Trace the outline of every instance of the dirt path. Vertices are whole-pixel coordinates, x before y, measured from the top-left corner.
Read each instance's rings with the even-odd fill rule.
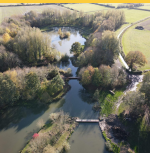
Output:
[[[122,102],[122,99],[126,93],[132,91],[136,91],[137,87],[137,86],[141,81],[142,83],[143,77],[143,75],[129,75],[129,80],[130,78],[131,82],[126,88],[126,89],[121,97],[120,96],[116,105],[116,111],[117,111],[119,107]]]

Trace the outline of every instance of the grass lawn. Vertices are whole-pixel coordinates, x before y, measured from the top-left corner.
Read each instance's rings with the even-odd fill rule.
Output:
[[[122,9],[120,10],[124,10],[126,19],[126,22],[132,23],[138,21],[147,17],[150,16],[150,12],[146,11],[139,10],[129,9]]]
[[[117,90],[115,91],[115,95],[110,94],[110,92],[108,91],[102,91],[100,92],[100,96],[99,100],[100,102],[101,110],[100,114],[103,115],[105,114],[107,116],[111,114],[115,114],[116,110],[115,106],[117,101],[119,100],[117,99],[123,95],[123,90],[125,89],[120,89],[122,90]]]
[[[150,69],[150,41],[149,37],[150,35],[150,31],[146,30],[136,30],[135,27],[137,25],[130,27],[124,34],[122,38],[122,42],[123,48],[124,53],[126,54],[130,51],[141,51],[146,57],[148,62],[144,67],[140,68],[140,70],[149,69]]]
[[[54,5],[45,5],[41,6],[25,6],[9,7],[0,7],[0,24],[4,18],[9,17],[13,15],[19,15],[24,14],[32,10],[37,12],[40,13],[45,9],[55,9],[59,10],[63,10],[67,9],[60,6]]]
[[[81,11],[87,12],[96,11],[103,10],[107,10],[112,8],[97,5],[88,3],[84,3],[82,4],[66,4],[63,6],[68,7],[79,11],[83,10]]]

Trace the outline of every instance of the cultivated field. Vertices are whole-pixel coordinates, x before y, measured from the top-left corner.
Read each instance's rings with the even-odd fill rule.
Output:
[[[122,42],[123,48],[124,53],[126,54],[130,51],[140,51],[146,56],[148,63],[148,64],[141,68],[141,70],[148,69],[150,69],[150,41],[149,37],[150,35],[150,31],[146,29],[144,30],[138,30],[134,28],[138,25],[136,25],[132,27],[127,30],[124,34],[122,38]]]
[[[101,6],[93,4],[87,3],[82,3],[84,4],[80,3],[82,4],[66,4],[63,6],[68,7],[79,11],[83,10],[81,11],[87,12],[91,12],[95,11],[106,10],[111,9],[111,8],[103,6]]]
[[[67,9],[60,6],[54,5],[43,5],[41,6],[25,6],[9,7],[0,7],[0,24],[4,18],[9,17],[13,15],[17,15],[24,14],[32,10],[37,12],[41,12],[45,9],[53,9],[62,10]]]
[[[144,28],[145,29],[150,30],[150,19],[147,20],[143,22],[138,24],[138,26],[143,26]]]

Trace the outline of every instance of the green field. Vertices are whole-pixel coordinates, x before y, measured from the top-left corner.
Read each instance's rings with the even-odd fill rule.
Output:
[[[0,24],[4,18],[9,17],[13,15],[18,15],[25,14],[25,13],[30,11],[32,10],[40,13],[41,12],[45,9],[51,9],[64,10],[65,8],[55,5],[44,5],[40,6],[25,6],[9,7],[0,7]]]
[[[63,6],[68,7],[79,11],[83,10],[81,11],[88,12],[96,11],[103,10],[107,10],[112,8],[97,5],[88,3],[84,3],[82,4],[66,4]]]
[[[125,12],[126,22],[132,23],[145,18],[149,16],[150,16],[150,12],[140,10],[128,9],[120,9],[123,10]],[[104,10],[113,9],[108,7],[103,6],[99,6],[94,4],[86,3],[84,4],[66,4],[63,6],[68,7],[79,11],[90,12],[88,13],[100,10]],[[116,6],[120,3],[109,3],[112,4],[114,6]],[[105,2],[104,4],[106,4]],[[148,7],[150,7],[149,5]]]
[[[139,10],[129,9],[122,9],[120,10],[124,10],[126,19],[126,22],[132,23],[138,21],[147,17],[150,16],[150,12],[146,11]]]
[[[148,64],[141,68],[141,70],[148,69],[150,69],[150,41],[149,37],[150,35],[150,31],[146,30],[139,30],[135,29],[136,24],[135,26],[130,27],[124,34],[122,38],[122,42],[123,48],[124,53],[126,54],[130,51],[140,51],[146,56],[148,63]]]

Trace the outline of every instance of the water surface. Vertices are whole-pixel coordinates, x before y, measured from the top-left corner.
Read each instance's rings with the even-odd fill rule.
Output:
[[[47,106],[42,105],[38,105],[32,108],[18,107],[14,107],[7,109],[5,113],[0,115],[0,153],[16,153],[23,148],[28,140],[31,139],[33,134],[38,131],[37,122],[42,118],[45,123],[48,119],[50,113],[55,112],[62,110],[70,115],[70,116],[82,118],[98,118],[98,113],[93,111],[92,108],[93,104],[91,99],[91,95],[80,85],[78,80],[70,80],[69,85],[71,86],[71,90],[60,100]],[[98,123],[80,123],[71,137],[69,141],[71,145],[71,149],[70,149],[69,153],[107,153],[106,148],[105,150],[104,140],[98,125]],[[57,32],[58,28],[56,28],[52,31],[47,33],[50,35],[52,42],[61,53],[66,53],[70,56],[72,56],[69,51],[73,42],[79,42],[84,45],[85,40],[79,33],[79,31],[71,28],[63,29],[68,30],[72,33],[69,39],[60,40]],[[72,65],[71,60],[70,63],[66,65],[61,65],[60,67],[65,69],[67,67],[71,68],[74,76],[76,75],[77,68]]]

